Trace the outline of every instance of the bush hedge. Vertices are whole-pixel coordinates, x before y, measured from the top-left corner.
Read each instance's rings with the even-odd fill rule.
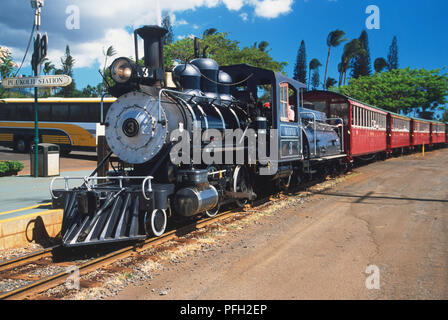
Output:
[[[16,174],[22,170],[23,170],[24,166],[23,163],[22,163],[18,161],[0,161],[0,174],[1,176],[10,175]]]

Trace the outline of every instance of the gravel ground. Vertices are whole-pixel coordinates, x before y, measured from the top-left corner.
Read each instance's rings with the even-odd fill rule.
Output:
[[[28,246],[19,248],[4,250],[0,250],[0,263],[15,258],[30,254],[37,251],[43,250],[43,248],[41,245],[32,243]]]

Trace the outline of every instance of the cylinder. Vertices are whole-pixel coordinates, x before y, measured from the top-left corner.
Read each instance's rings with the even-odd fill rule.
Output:
[[[183,188],[178,191],[175,196],[175,210],[177,214],[187,217],[193,216],[200,213],[205,211],[210,210],[217,206],[219,198],[218,192],[215,187],[209,185],[201,190],[195,187],[189,187]]]

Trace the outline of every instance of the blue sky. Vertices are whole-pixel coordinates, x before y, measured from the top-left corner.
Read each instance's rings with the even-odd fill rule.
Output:
[[[176,0],[160,1],[160,10],[171,10],[175,18],[174,36],[201,35],[205,29],[212,27],[230,34],[230,38],[239,41],[242,46],[250,46],[256,41],[269,41],[272,56],[277,60],[290,63],[285,70],[291,77],[301,39],[305,40],[308,60],[318,58],[324,66],[320,68],[322,81],[327,53],[326,38],[329,32],[336,29],[345,30],[347,39],[357,38],[365,27],[366,20],[369,15],[365,13],[367,6],[376,5],[380,10],[380,30],[368,30],[372,63],[378,57],[386,57],[394,35],[398,37],[400,67],[425,68],[430,69],[447,67],[448,48],[447,37],[445,33],[448,2],[444,0],[412,1],[358,0]],[[120,55],[128,55],[132,50],[132,41],[123,45],[122,37],[127,38],[126,30],[142,24],[151,24],[155,22],[155,5],[145,6],[141,0],[126,1],[129,8],[123,9],[123,2],[112,0],[107,1],[103,0],[92,1],[46,0],[43,18],[42,31],[48,31],[50,39],[50,57],[57,65],[66,45],[70,44],[74,56],[78,64],[74,74],[79,89],[89,84],[95,85],[101,80],[97,70],[104,61],[101,57],[103,47],[113,44],[118,50]],[[27,14],[18,19],[9,18],[4,9],[0,16],[0,45],[10,46],[15,53],[15,57],[18,61],[23,55],[32,14],[28,1],[12,1],[10,10],[20,10],[26,8]],[[65,30],[61,28],[67,16],[64,9],[73,2],[80,6],[81,26],[79,30]],[[337,65],[340,60],[343,45],[332,51],[328,76],[338,79]],[[123,10],[131,10],[142,7],[139,14],[129,17],[133,22],[116,20],[126,15]],[[30,73],[29,67],[25,67],[23,73]],[[146,0],[147,3],[156,0]]]

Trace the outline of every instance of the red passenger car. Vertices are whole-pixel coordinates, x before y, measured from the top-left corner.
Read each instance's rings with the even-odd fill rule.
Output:
[[[431,144],[437,144],[435,145],[447,143],[446,142],[446,124],[445,124],[441,122],[432,122],[431,125]]]
[[[412,121],[412,146],[417,146],[428,145],[431,143],[430,128],[430,122],[426,120],[413,118]]]
[[[388,151],[392,152],[398,149],[410,148],[411,144],[411,118],[389,112],[388,117],[388,127],[390,130],[388,137]]]
[[[345,133],[344,137],[345,151],[350,159],[357,157],[372,154],[387,152],[387,134],[386,130],[387,124],[387,116],[388,112],[336,93],[327,91],[313,91],[304,93],[304,106],[308,108],[327,113],[328,118],[342,118],[344,122],[344,129]]]

